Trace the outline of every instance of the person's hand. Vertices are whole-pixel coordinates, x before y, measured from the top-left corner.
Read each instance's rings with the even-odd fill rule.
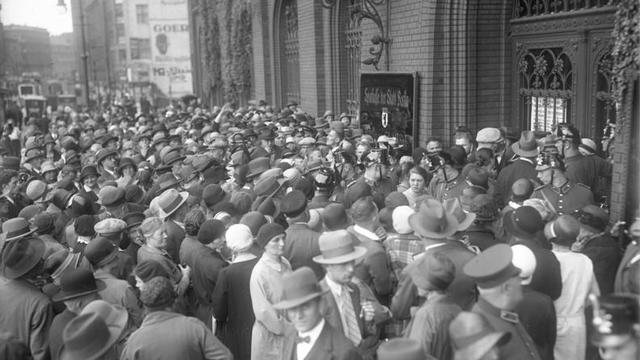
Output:
[[[372,302],[370,301],[366,301],[361,304],[362,308],[361,312],[361,316],[363,316],[365,321],[368,322],[373,320],[374,318],[375,313],[375,309]]]
[[[616,237],[618,237],[620,234],[620,230],[626,225],[626,221],[617,221],[612,227],[610,231],[611,236]]]
[[[185,266],[181,265],[178,265],[183,275],[184,276],[189,277],[191,270],[190,266],[186,265]]]

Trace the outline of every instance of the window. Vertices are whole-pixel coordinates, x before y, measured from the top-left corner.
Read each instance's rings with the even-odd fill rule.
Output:
[[[119,49],[118,52],[118,57],[120,62],[126,62],[127,60],[127,54],[126,49]]]
[[[299,54],[298,31],[297,0],[287,0],[282,3],[280,18],[279,39],[281,43],[280,50],[280,71],[282,91],[284,97],[282,100],[283,105],[290,102],[298,102],[300,98],[300,75]]]
[[[521,55],[518,62],[519,78],[519,95],[523,104],[521,108],[524,112],[523,116],[527,123],[527,128],[534,131],[550,131],[558,123],[569,122],[571,118],[571,103],[574,97],[573,86],[573,74],[571,61],[562,48],[545,48],[543,49],[530,49]]]
[[[136,6],[136,20],[138,24],[147,24],[149,20],[148,9],[148,5],[144,4],[139,4],[137,5]]]
[[[116,4],[115,5],[115,16],[118,17],[123,17],[123,5],[122,3],[118,3]]]
[[[119,39],[125,37],[125,27],[123,23],[117,23],[116,26],[116,37]]]
[[[132,60],[147,59],[151,58],[151,50],[150,39],[130,38],[130,46],[131,58]]]

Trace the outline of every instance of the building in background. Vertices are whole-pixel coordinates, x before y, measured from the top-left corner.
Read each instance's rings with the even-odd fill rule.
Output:
[[[4,27],[5,55],[3,66],[9,89],[16,88],[19,83],[28,80],[40,81],[51,76],[53,66],[49,34],[46,29],[35,27],[19,25],[8,25]]]
[[[81,21],[79,10],[81,2],[84,13],[89,72],[89,78],[94,99],[105,93],[110,93],[116,102],[139,101],[142,96],[160,106],[168,103],[169,98],[178,98],[192,92],[187,0],[72,0],[74,28],[79,63],[78,68],[82,68],[81,57],[82,53],[80,25]]]
[[[447,145],[452,144],[456,128],[463,125],[475,132],[484,127],[508,127],[517,132],[524,129],[546,131],[559,123],[568,122],[576,125],[584,136],[608,143],[607,124],[616,124],[623,112],[628,120],[618,124],[614,156],[616,161],[611,198],[611,218],[631,221],[640,203],[640,191],[628,185],[638,184],[638,159],[630,160],[628,154],[637,154],[638,141],[631,148],[627,136],[640,134],[637,100],[615,103],[613,94],[614,66],[613,47],[626,33],[613,36],[616,27],[623,29],[637,23],[637,19],[616,18],[616,14],[637,14],[637,1],[611,0],[574,1],[502,0],[317,0],[244,0],[224,1],[190,0],[191,43],[198,46],[192,64],[196,78],[193,91],[210,106],[231,100],[244,105],[246,98],[263,99],[279,109],[294,101],[306,112],[320,116],[327,110],[349,113],[353,118],[385,131],[384,118],[391,124],[411,121],[410,132],[414,146],[424,146],[428,136],[440,137]],[[401,74],[403,81],[381,81],[386,73]],[[630,35],[627,44],[636,44]]]
[[[74,94],[75,84],[79,82],[77,67],[77,63],[74,50],[74,41],[72,33],[65,33],[59,35],[50,37],[52,60],[52,68],[51,79],[60,85],[59,91],[64,94]]]
[[[90,92],[89,96],[93,104],[98,104],[115,99],[117,95],[118,81],[116,70],[118,66],[117,59],[115,8],[115,2],[111,0],[70,0],[71,5],[75,51],[77,63],[76,67],[79,72],[82,85],[88,77]],[[86,55],[87,70],[85,73],[84,59]],[[82,35],[83,30],[85,40],[83,45]]]

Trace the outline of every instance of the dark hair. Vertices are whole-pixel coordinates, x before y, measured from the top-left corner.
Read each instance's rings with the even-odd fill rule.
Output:
[[[427,171],[423,168],[419,166],[415,166],[409,170],[409,176],[413,173],[421,176],[425,182],[425,186],[429,178]]]
[[[192,236],[197,236],[201,226],[206,220],[204,212],[198,208],[194,208],[187,213],[184,220],[185,230],[185,234]]]
[[[486,166],[491,164],[489,163],[493,160],[494,156],[494,151],[488,148],[482,148],[476,151],[476,165],[481,167]]]
[[[18,172],[14,170],[7,169],[3,169],[0,173],[0,187],[7,185],[11,180],[13,177],[17,177],[18,176]]]

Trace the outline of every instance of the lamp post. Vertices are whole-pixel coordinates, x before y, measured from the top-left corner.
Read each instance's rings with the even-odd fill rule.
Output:
[[[80,20],[81,41],[82,51],[81,57],[83,65],[84,77],[83,81],[84,83],[84,93],[86,106],[89,107],[90,102],[89,91],[89,85],[88,62],[88,55],[86,47],[85,22],[84,12],[84,8],[81,0],[78,1]],[[58,0],[58,9],[63,12],[67,12],[67,6],[64,0]]]

